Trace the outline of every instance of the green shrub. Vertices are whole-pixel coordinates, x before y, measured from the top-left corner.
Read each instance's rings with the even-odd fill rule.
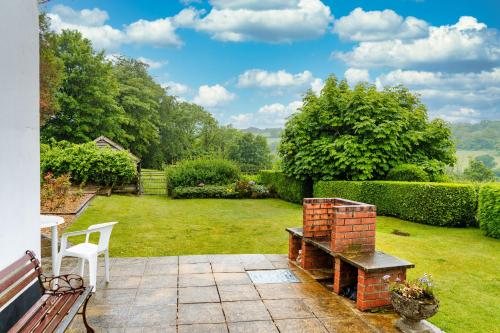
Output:
[[[223,185],[232,183],[239,179],[240,172],[236,164],[230,161],[222,159],[200,158],[201,159],[189,160],[185,160],[167,168],[166,173],[167,175],[168,187],[170,191],[177,187],[193,187],[202,183],[205,185]]]
[[[136,166],[127,151],[118,151],[106,148],[100,148],[93,142],[82,144],[73,144],[66,142],[60,142],[58,143],[53,143],[50,147],[44,144],[41,152],[40,165],[42,175],[50,172],[57,176],[69,174],[72,182],[76,184],[89,183],[99,185],[119,185],[129,183],[136,180]]]
[[[387,176],[388,180],[398,181],[419,182],[429,182],[430,179],[427,173],[420,167],[414,164],[404,164],[397,166],[390,170]]]
[[[182,187],[177,187],[173,189],[172,193],[172,197],[176,199],[206,198],[238,198],[238,193],[234,189],[234,185],[204,185],[206,186]]]
[[[245,198],[258,199],[271,197],[267,188],[263,185],[256,184],[252,182],[239,181],[235,184],[223,185],[208,185],[192,187],[177,187],[172,190],[172,198],[182,198],[186,199],[193,198]]]
[[[307,193],[307,188],[305,182],[288,177],[284,173],[280,171],[268,170],[262,170],[259,174],[259,181],[268,187],[270,193],[275,195],[280,198],[286,201],[297,203],[302,203],[303,198],[308,196]]]
[[[474,221],[476,208],[476,190],[474,185],[469,184],[401,182],[383,181],[362,181],[358,182],[350,181],[320,181],[314,184],[314,197],[340,197],[376,205],[378,214],[394,216],[407,220],[426,224],[444,226],[461,226],[472,225]]]
[[[488,237],[500,238],[500,183],[493,183],[491,184],[487,184],[481,187],[479,191],[478,202],[478,218],[480,227]]]

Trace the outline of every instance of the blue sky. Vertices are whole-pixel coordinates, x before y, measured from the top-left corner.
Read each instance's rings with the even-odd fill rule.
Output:
[[[51,0],[45,8],[51,18],[54,30],[78,29],[99,49],[104,49],[110,58],[118,54],[141,59],[151,65],[149,70],[154,79],[181,99],[201,104],[223,124],[232,124],[236,127],[281,127],[288,116],[300,107],[302,94],[308,89],[319,92],[326,77],[330,74],[347,79],[350,84],[365,80],[380,87],[402,83],[421,95],[429,110],[429,115],[453,122],[475,122],[485,119],[500,119],[500,2],[496,0],[459,1],[427,0],[358,1],[348,0],[330,1],[310,0],[193,0],[116,1]]]

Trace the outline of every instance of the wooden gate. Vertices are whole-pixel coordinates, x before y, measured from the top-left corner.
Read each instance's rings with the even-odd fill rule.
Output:
[[[140,185],[140,193],[146,195],[167,195],[167,184],[165,171],[159,170],[143,169],[141,170]]]

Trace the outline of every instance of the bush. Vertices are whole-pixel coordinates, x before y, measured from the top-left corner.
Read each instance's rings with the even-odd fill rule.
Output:
[[[173,189],[172,193],[172,197],[178,199],[204,198],[238,198],[238,193],[234,191],[233,185],[204,185],[206,186],[184,187],[177,187]]]
[[[253,182],[239,181],[235,184],[225,185],[207,185],[192,187],[177,187],[172,190],[172,198],[182,198],[186,199],[195,198],[247,198],[256,199],[267,198],[270,196],[269,192],[265,186],[253,183]]]
[[[390,170],[387,176],[388,180],[398,181],[419,182],[429,182],[430,180],[428,174],[420,167],[416,165],[412,164],[402,164]]]
[[[239,179],[240,172],[236,164],[227,160],[221,159],[199,158],[201,159],[189,160],[185,160],[167,168],[166,172],[169,191],[171,191],[177,187],[194,187],[202,183],[206,185],[223,185],[232,183]]]
[[[66,142],[53,143],[50,147],[44,145],[41,154],[41,174],[52,173],[57,177],[65,174],[69,174],[73,183],[77,184],[88,183],[99,185],[119,185],[129,183],[136,180],[136,166],[127,151],[118,151],[106,148],[100,148],[93,142],[82,144],[73,144]]]
[[[280,198],[286,201],[297,203],[302,203],[303,198],[308,196],[307,193],[307,188],[304,181],[297,180],[286,176],[283,172],[279,171],[269,170],[264,170],[259,173],[259,178],[260,182],[268,187],[270,193],[275,195]]]
[[[320,181],[314,184],[314,197],[340,197],[376,205],[378,214],[394,216],[407,220],[426,224],[444,226],[461,226],[472,225],[474,221],[476,208],[476,191],[475,186],[470,184],[436,183],[397,182],[387,181],[366,181],[360,182],[338,181]]]
[[[500,184],[496,183],[491,184],[487,184],[481,187],[479,191],[478,202],[478,218],[480,227],[488,237],[500,238]]]

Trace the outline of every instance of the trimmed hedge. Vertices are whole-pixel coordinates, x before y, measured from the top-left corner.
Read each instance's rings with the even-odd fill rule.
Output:
[[[389,181],[320,181],[314,184],[314,197],[339,197],[372,204],[377,206],[377,212],[382,215],[394,216],[419,223],[442,226],[465,226],[474,224],[476,208],[476,190],[474,185],[468,184],[436,183],[399,182]]]
[[[303,198],[308,196],[307,193],[307,188],[305,182],[298,180],[285,176],[283,172],[279,171],[269,170],[263,170],[259,172],[259,182],[267,186],[270,192],[275,194],[278,197],[286,201],[297,203],[302,203]]]
[[[42,175],[51,172],[56,176],[60,176],[64,174],[69,174],[71,178],[71,182],[75,184],[87,183],[99,185],[119,185],[131,183],[137,179],[136,165],[127,151],[118,151],[108,148],[100,148],[93,142],[81,144],[73,144],[66,142],[54,142],[51,146],[45,144],[41,145],[40,167]]]
[[[238,193],[234,191],[233,185],[227,185],[223,186],[219,185],[206,185],[202,187],[177,187],[173,189],[172,193],[172,197],[176,199],[206,198],[238,198]]]
[[[485,235],[495,238],[500,238],[500,183],[493,183],[491,184],[486,184],[480,188],[478,198],[478,217],[480,228],[484,231]]]
[[[238,180],[240,175],[239,169],[235,163],[224,159],[199,158],[194,160],[185,160],[167,168],[166,172],[168,185],[170,191],[177,187],[194,187],[202,183],[206,185],[223,185],[232,183]]]

